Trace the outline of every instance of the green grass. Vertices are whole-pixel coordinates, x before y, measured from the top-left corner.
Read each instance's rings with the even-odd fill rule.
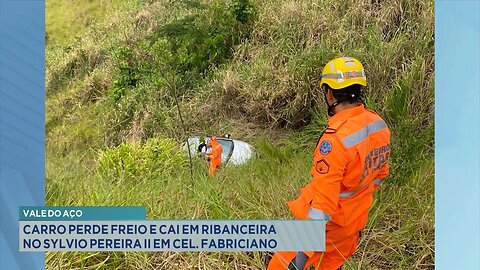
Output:
[[[242,166],[224,168],[213,180],[207,176],[205,164],[200,160],[195,160],[193,184],[185,167],[177,176],[152,178],[138,177],[107,179],[88,171],[87,157],[83,160],[66,160],[62,169],[56,164],[55,176],[48,174],[47,202],[51,205],[139,205],[147,207],[147,218],[154,219],[224,219],[291,218],[284,201],[297,197],[298,188],[307,183],[309,178],[308,173],[311,163],[309,149],[298,149],[292,144],[279,148],[261,140],[253,143],[259,147],[259,157]],[[347,269],[433,269],[433,158],[419,165],[420,169],[400,186],[387,181],[377,194],[364,235],[360,243],[359,252],[349,263]],[[183,253],[179,254],[165,253],[127,254],[125,256],[109,254],[111,258],[106,262],[111,268],[128,269],[135,269],[137,264],[142,269],[222,269],[229,262],[243,269],[259,269],[264,259],[263,255],[257,254],[251,258],[248,254],[234,253],[229,254],[215,253]],[[78,260],[82,253],[48,253],[46,266],[63,267],[74,260]],[[86,262],[93,270],[98,262],[105,259],[107,254],[98,254]],[[74,172],[79,173],[79,167],[86,171],[76,176]],[[201,261],[206,264],[206,268],[198,267]]]
[[[61,46],[69,45],[79,39],[88,34],[89,29],[94,25],[105,20],[111,15],[126,5],[132,3],[140,1],[132,0],[121,1],[111,0],[46,0],[46,36],[48,45]]]
[[[296,198],[299,188],[309,182],[312,150],[326,123],[325,108],[318,87],[319,76],[324,64],[332,58],[341,55],[355,56],[365,64],[369,86],[365,102],[386,120],[392,132],[391,176],[377,194],[357,253],[347,264],[346,269],[433,269],[434,256],[433,195],[433,131],[433,1],[394,0],[384,1],[322,1],[322,5],[311,1],[252,1],[253,6],[246,9],[239,5],[224,6],[230,1],[204,1],[197,7],[177,1],[53,1],[47,1],[47,66],[46,75],[47,97],[46,110],[47,152],[46,205],[141,205],[147,207],[147,218],[291,218],[284,201]],[[67,253],[47,253],[47,269],[262,269],[266,255],[258,253]],[[188,134],[229,134],[254,144],[259,155],[244,166],[226,166],[213,179],[207,176],[206,164],[200,159],[194,159],[194,178],[192,182],[184,156],[164,162],[164,153],[177,153],[185,135],[180,125],[173,96],[179,99]]]

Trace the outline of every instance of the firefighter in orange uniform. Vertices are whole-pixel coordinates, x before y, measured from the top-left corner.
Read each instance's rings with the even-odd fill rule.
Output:
[[[220,168],[221,162],[221,156],[223,148],[221,144],[220,144],[215,136],[212,136],[207,144],[207,148],[211,148],[211,152],[206,156],[209,160],[209,175],[212,176],[214,175],[216,171]]]
[[[388,175],[388,163],[390,152],[390,132],[384,120],[374,112],[366,109],[362,103],[361,92],[367,84],[364,68],[357,59],[349,57],[342,57],[331,60],[323,69],[320,87],[324,93],[329,115],[328,126],[319,139],[313,155],[313,165],[311,169],[312,181],[300,190],[300,195],[296,200],[286,202],[296,219],[321,219],[326,221],[326,252],[276,252],[268,265],[268,270],[306,269],[312,266],[316,269],[327,270],[333,270],[340,269],[345,262],[356,250],[360,232],[367,223],[368,211],[372,204],[374,192]]]

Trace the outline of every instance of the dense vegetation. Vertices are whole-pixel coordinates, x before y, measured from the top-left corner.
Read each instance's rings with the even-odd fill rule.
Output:
[[[297,197],[299,187],[308,182],[313,148],[326,122],[325,109],[318,85],[322,66],[332,58],[344,55],[355,56],[365,64],[369,85],[365,103],[384,117],[392,131],[391,176],[377,194],[368,224],[356,255],[349,262],[345,269],[433,269],[434,227],[433,147],[434,117],[433,1],[396,0],[288,1],[273,0],[261,1],[233,0],[199,1],[141,0],[65,1],[47,0],[47,64],[46,77],[47,99],[47,167],[46,200],[48,205],[139,205],[147,207],[147,218],[291,218],[284,201]],[[256,253],[87,253],[47,253],[47,269],[81,268],[136,269],[263,269],[266,254]],[[205,162],[194,158],[193,183],[188,168],[188,157],[181,152],[181,143],[188,134],[220,134],[229,133],[254,145],[259,155],[244,166],[226,166],[213,179],[207,176]],[[184,124],[180,123],[176,103],[181,107]]]

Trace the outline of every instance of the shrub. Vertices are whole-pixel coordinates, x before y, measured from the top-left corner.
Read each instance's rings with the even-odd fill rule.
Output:
[[[194,1],[184,1],[190,14],[160,27],[151,35],[133,44],[126,44],[117,48],[114,53],[115,71],[113,85],[109,92],[109,103],[104,115],[104,125],[106,142],[110,145],[119,144],[130,133],[132,128],[142,129],[141,133],[148,137],[161,131],[163,135],[170,135],[176,132],[177,126],[169,124],[168,118],[177,118],[171,112],[175,105],[174,98],[181,100],[197,94],[195,90],[206,82],[205,78],[214,72],[214,68],[227,61],[232,55],[234,46],[248,37],[255,10],[248,0],[237,0],[235,1],[219,1],[209,4],[204,4]],[[156,131],[151,128],[160,129]]]
[[[105,178],[119,178],[121,177],[128,178],[149,179],[160,176],[171,175],[185,166],[187,161],[186,156],[180,149],[178,145],[171,139],[153,138],[143,143],[135,142],[123,143],[116,147],[107,149],[98,153],[97,166],[97,170],[100,175]]]
[[[115,54],[117,62],[117,72],[113,87],[109,92],[110,97],[113,101],[117,101],[124,95],[125,89],[130,88],[136,87],[137,83],[139,79],[139,72],[138,68],[133,60],[132,51],[129,47],[122,47],[117,50]]]
[[[162,38],[168,40],[171,52],[174,56],[169,64],[173,67],[178,74],[184,74],[184,81],[190,76],[197,77],[206,73],[209,68],[219,65],[232,56],[233,46],[237,45],[240,41],[247,37],[249,32],[248,24],[253,20],[254,9],[248,0],[237,0],[232,2],[218,1],[208,5],[201,5],[200,3],[191,1],[187,2],[189,7],[198,10],[194,14],[168,24],[161,27],[153,39]]]

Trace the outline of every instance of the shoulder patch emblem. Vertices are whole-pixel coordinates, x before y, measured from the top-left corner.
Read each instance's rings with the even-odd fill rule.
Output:
[[[319,150],[320,148],[320,152],[322,155],[326,155],[330,153],[332,149],[332,146],[330,141],[326,140],[325,140],[321,142],[320,145]]]
[[[323,174],[327,174],[329,170],[329,164],[323,159],[322,159],[315,164],[315,168],[318,173]]]

